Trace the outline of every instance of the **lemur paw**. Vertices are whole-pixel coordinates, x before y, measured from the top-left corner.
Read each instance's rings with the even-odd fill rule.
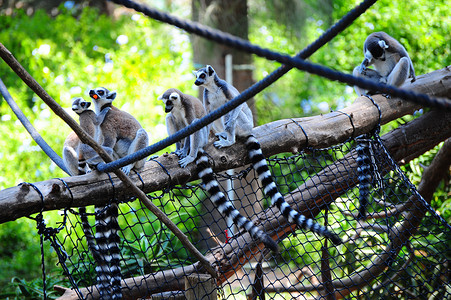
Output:
[[[179,160],[179,163],[180,167],[184,168],[189,164],[195,160],[195,158],[190,156],[186,156],[185,158]]]
[[[183,150],[180,150],[172,152],[176,155],[177,155],[177,157],[181,158],[185,157],[183,155]]]
[[[214,146],[217,148],[222,148],[231,146],[233,143],[229,141],[224,139],[224,141],[222,138],[221,140],[214,142]]]
[[[128,165],[121,168],[121,170],[127,175],[129,175],[131,170],[133,166],[132,165]]]

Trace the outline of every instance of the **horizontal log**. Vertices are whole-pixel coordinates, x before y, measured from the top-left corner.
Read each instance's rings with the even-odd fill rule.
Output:
[[[306,146],[317,148],[327,147],[344,141],[353,136],[357,136],[374,128],[379,123],[379,111],[367,97],[359,97],[353,104],[341,111],[313,117],[280,120],[254,128],[254,135],[261,141],[263,152],[268,156],[285,152],[297,152]],[[28,185],[24,185],[8,188],[0,192],[0,223],[15,220],[41,211],[56,210],[65,208],[92,205],[102,205],[108,202],[113,194],[120,199],[129,197],[131,189],[112,174],[112,184],[107,174],[93,172],[86,175],[62,178],[67,185],[56,179],[34,183],[35,187],[42,193],[43,197]],[[184,169],[179,167],[177,157],[171,153],[159,157],[154,161],[148,161],[140,175],[144,183],[143,185],[138,176],[132,174],[131,179],[146,193],[157,191],[166,187],[170,184],[183,184],[196,178],[195,168],[193,164]],[[439,97],[449,96],[451,92],[451,68],[447,67],[443,69],[419,76],[414,83],[407,83],[405,88]],[[210,143],[205,149],[215,161],[215,171],[217,172],[242,166],[249,163],[242,143],[238,143],[231,147],[219,150],[213,147]],[[381,123],[383,124],[407,114],[411,114],[420,107],[415,104],[397,99],[388,99],[377,95],[373,97],[381,111]]]

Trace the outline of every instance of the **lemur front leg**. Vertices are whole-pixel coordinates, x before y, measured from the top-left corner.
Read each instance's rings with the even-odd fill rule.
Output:
[[[354,76],[363,78],[380,83],[386,83],[386,78],[380,75],[377,71],[373,69],[367,68],[362,64],[354,68],[353,73]],[[354,89],[356,93],[360,96],[370,94],[374,94],[378,92],[374,91],[369,91],[354,85]]]
[[[403,56],[395,66],[392,71],[388,76],[387,83],[389,85],[396,86],[396,87],[400,86],[406,81],[409,76],[410,70],[409,71],[410,66],[410,63],[408,58]]]
[[[147,132],[142,128],[141,128],[136,132],[136,136],[135,138],[130,145],[128,149],[127,155],[130,155],[148,146],[149,140]],[[127,176],[134,167],[137,170],[141,170],[144,166],[146,159],[146,157],[135,162],[125,166],[120,169],[123,171]]]
[[[205,144],[207,140],[208,142],[208,133],[209,135],[208,127],[205,127],[192,134],[187,140],[185,147],[189,149],[189,155],[179,160],[179,165],[184,168],[190,163],[196,160],[198,153],[199,149],[201,149]],[[193,122],[197,120],[196,118]]]
[[[236,141],[236,127],[238,123],[241,124],[241,122],[237,123],[237,119],[243,120],[242,119],[244,105],[242,104],[224,116],[225,121],[224,124],[224,132],[216,134],[219,139],[218,141],[214,142],[214,146],[218,148],[222,148],[232,146]]]

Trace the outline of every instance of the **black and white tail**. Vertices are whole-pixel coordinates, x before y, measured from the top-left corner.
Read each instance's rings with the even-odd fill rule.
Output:
[[[97,278],[97,283],[100,296],[100,299],[122,299],[121,284],[120,254],[120,250],[119,246],[120,240],[118,233],[119,229],[118,220],[118,207],[116,203],[112,203],[106,207],[95,207],[96,223],[96,230],[95,239],[97,244],[96,249],[98,253],[93,255],[97,264],[96,268]]]
[[[224,217],[233,219],[233,223],[249,232],[252,238],[261,242],[263,242],[266,247],[275,252],[278,251],[277,243],[268,235],[257,227],[253,222],[242,216],[229,200],[225,197],[224,193],[220,190],[218,182],[215,178],[207,156],[205,154],[204,150],[199,149],[198,154],[196,159],[197,171],[199,177],[202,181],[211,198],[211,201],[215,204],[219,211]]]
[[[328,230],[323,226],[317,223],[312,219],[308,218],[291,208],[280,193],[274,181],[270,172],[265,158],[261,150],[260,142],[252,135],[247,137],[246,146],[249,157],[256,172],[262,184],[265,195],[271,198],[271,204],[276,206],[284,217],[288,220],[288,222],[297,224],[300,228],[310,230],[328,238],[335,244],[341,244],[342,242],[338,235]]]
[[[358,175],[359,185],[359,210],[357,220],[363,220],[366,216],[366,208],[368,204],[368,197],[370,193],[371,183],[371,172],[372,174],[371,166],[370,149],[369,142],[362,138],[357,140],[357,144],[356,148],[357,156],[356,161],[358,165],[357,171]]]

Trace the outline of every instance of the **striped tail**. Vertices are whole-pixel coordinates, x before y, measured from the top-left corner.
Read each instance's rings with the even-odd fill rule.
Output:
[[[100,299],[122,299],[121,286],[120,252],[119,244],[120,240],[118,233],[119,227],[117,220],[118,218],[118,209],[117,204],[113,203],[107,207],[96,207],[96,231],[95,238],[97,242],[97,247],[99,254],[99,260],[96,267],[98,290],[99,288]]]
[[[250,160],[251,160],[253,167],[257,174],[262,184],[265,195],[271,198],[272,205],[276,205],[283,216],[287,219],[289,223],[296,223],[300,228],[310,230],[328,238],[335,244],[341,244],[342,242],[338,235],[328,230],[323,226],[317,223],[312,219],[307,218],[303,215],[291,208],[280,193],[274,181],[270,172],[265,158],[261,150],[260,142],[252,135],[247,137],[246,146]]]
[[[81,219],[82,228],[85,235],[85,237],[87,241],[88,248],[92,254],[95,261],[98,264],[101,260],[96,242],[92,232],[91,227],[88,220],[86,209],[86,207],[79,207],[80,221]]]
[[[120,238],[118,233],[120,228],[118,222],[118,207],[117,203],[112,203],[108,210],[110,211],[109,222],[110,234],[108,238],[110,257],[111,286],[112,288],[112,299],[122,299],[121,285],[122,275],[121,277],[120,258]]]
[[[275,252],[278,252],[278,245],[274,240],[263,231],[253,224],[253,222],[242,216],[239,212],[220,190],[218,182],[214,177],[213,171],[209,163],[208,158],[205,154],[204,150],[200,149],[196,158],[197,172],[210,196],[212,201],[222,215],[228,218],[232,218],[233,223],[249,232],[252,238],[261,242],[263,242],[266,247]]]
[[[368,197],[370,192],[371,184],[371,164],[369,148],[368,142],[363,141],[359,141],[356,147],[356,151],[358,155],[356,161],[358,165],[357,171],[358,175],[359,185],[359,212],[357,218],[357,220],[365,219],[366,215],[366,208],[368,204]]]

